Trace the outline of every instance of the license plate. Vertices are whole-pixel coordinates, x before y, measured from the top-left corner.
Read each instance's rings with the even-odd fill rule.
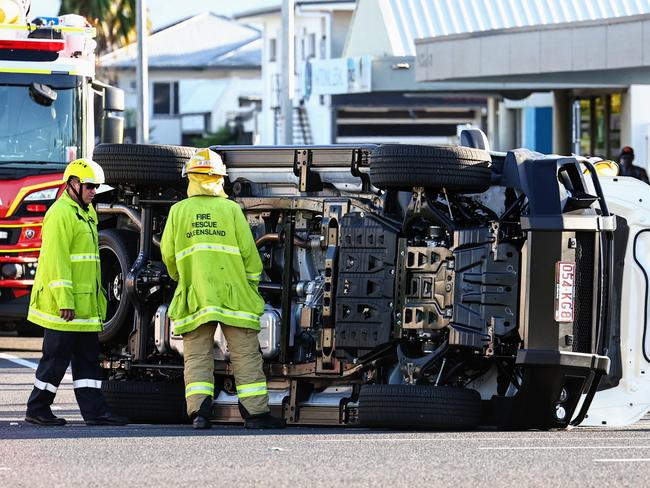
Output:
[[[556,286],[555,309],[555,320],[558,322],[574,322],[574,291],[576,266],[575,262],[562,262],[560,261],[556,263]]]

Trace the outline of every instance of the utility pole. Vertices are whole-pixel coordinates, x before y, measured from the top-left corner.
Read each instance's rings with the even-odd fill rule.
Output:
[[[295,64],[294,47],[294,34],[295,4],[295,0],[283,0],[282,9],[282,46],[281,69],[281,109],[283,124],[283,143],[289,145],[293,144],[293,107],[294,83]]]
[[[147,39],[148,35],[146,14],[147,10],[146,4],[146,0],[136,0],[136,21],[138,52],[136,76],[137,74],[137,100],[138,112],[137,127],[136,131],[137,135],[137,143],[142,144],[147,144],[149,137],[149,97],[148,74],[148,60]]]

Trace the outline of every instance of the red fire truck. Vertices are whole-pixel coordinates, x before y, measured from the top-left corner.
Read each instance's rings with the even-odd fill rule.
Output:
[[[41,242],[41,230],[44,214],[62,190],[62,173],[67,163],[79,157],[91,156],[95,143],[95,118],[101,119],[101,141],[121,142],[123,119],[115,114],[125,109],[123,92],[95,80],[95,29],[80,15],[67,15],[59,17],[37,18],[27,22],[24,13],[17,14],[2,9],[15,9],[15,2],[4,3],[0,0],[0,21],[11,23],[0,23],[0,324],[4,328],[18,327],[19,332],[31,332],[25,319]]]

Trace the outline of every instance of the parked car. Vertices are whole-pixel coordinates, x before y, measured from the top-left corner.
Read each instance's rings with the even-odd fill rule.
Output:
[[[499,153],[475,147],[359,144],[342,146],[214,147],[228,167],[227,191],[246,213],[264,265],[264,275],[259,288],[266,302],[259,338],[269,382],[271,409],[292,424],[321,424],[454,429],[491,425],[501,428],[563,428],[583,422],[598,389],[616,391],[624,374],[621,313],[643,313],[643,306],[620,292],[635,285],[647,302],[648,259],[639,265],[646,275],[645,296],[641,291],[642,279],[625,275],[634,264],[632,240],[642,239],[648,251],[650,212],[619,199],[614,216],[601,179],[618,199],[617,179],[599,177],[592,161],[576,156],[544,155],[522,149]],[[97,209],[101,219],[100,252],[103,278],[109,297],[109,316],[101,335],[106,375],[103,390],[113,410],[140,422],[179,422],[184,420],[182,338],[172,333],[167,310],[175,289],[160,259],[159,243],[170,206],[186,196],[180,169],[193,153],[192,147],[103,144],[95,148],[94,159],[102,165],[113,191],[102,194]],[[226,340],[218,329],[215,337],[216,367],[215,422],[241,422]],[[647,218],[645,229],[627,221],[626,212]],[[616,402],[624,403],[625,393],[615,394]]]

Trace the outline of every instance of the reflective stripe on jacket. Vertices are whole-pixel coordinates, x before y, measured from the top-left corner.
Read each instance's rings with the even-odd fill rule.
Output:
[[[42,244],[29,307],[28,320],[43,327],[57,330],[93,332],[102,330],[102,324],[106,311],[106,297],[101,285],[101,271],[99,257],[97,223],[97,214],[92,206],[85,212],[65,191],[46,213],[43,223]],[[75,311],[75,320],[67,321],[60,317],[60,309],[71,309]]]
[[[166,222],[161,243],[162,258],[171,277],[178,282],[169,310],[169,314],[176,334],[186,333],[209,321],[219,321],[228,325],[259,330],[259,319],[264,307],[264,302],[258,291],[258,285],[262,272],[262,263],[248,223],[238,204],[228,199],[211,196],[193,196],[172,206]]]

